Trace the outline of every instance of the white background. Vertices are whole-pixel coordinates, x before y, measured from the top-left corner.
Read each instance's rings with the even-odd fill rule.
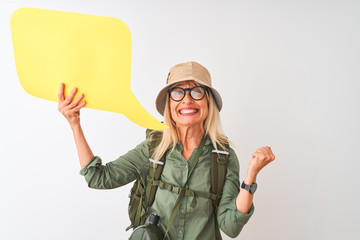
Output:
[[[11,40],[10,19],[13,10],[22,7],[33,7],[120,18],[127,24],[132,34],[132,90],[145,108],[158,119],[163,119],[156,111],[154,102],[158,92],[165,83],[169,68],[174,64],[191,60],[198,61],[209,69],[213,79],[213,86],[222,94],[224,105],[221,115],[225,133],[233,142],[240,161],[241,172],[240,179],[244,178],[251,155],[257,148],[267,145],[271,147],[277,159],[260,172],[258,179],[259,186],[254,199],[255,213],[237,239],[257,240],[266,239],[276,240],[287,239],[297,240],[312,239],[359,239],[358,229],[360,221],[359,160],[359,147],[360,34],[360,2],[355,0],[268,1],[264,0],[242,1],[164,1],[77,0],[47,1],[20,1],[0,0],[0,70],[1,78],[0,111],[0,159],[1,163],[0,239],[125,239],[130,233],[123,230],[129,225],[127,210],[129,186],[113,190],[90,190],[81,175],[72,133],[64,117],[58,112],[56,103],[32,97],[21,88],[16,72]],[[122,115],[84,108],[81,113],[81,120],[87,139],[94,153],[108,162],[125,153],[144,139],[144,129],[131,122]]]

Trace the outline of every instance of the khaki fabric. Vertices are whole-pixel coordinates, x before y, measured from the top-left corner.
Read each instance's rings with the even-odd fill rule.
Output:
[[[216,89],[212,87],[211,81],[211,77],[209,71],[205,67],[198,63],[193,61],[189,61],[191,62],[181,63],[174,66],[170,69],[167,80],[166,85],[159,93],[156,99],[155,104],[158,111],[161,115],[164,115],[164,111],[166,99],[168,92],[169,87],[174,84],[179,82],[193,80],[200,84],[209,88],[213,96],[219,111],[220,112],[222,108],[222,101],[221,97],[219,93]]]
[[[81,170],[79,174],[84,175],[89,187],[97,189],[110,189],[119,187],[129,183],[140,177],[146,178],[149,165],[149,154],[150,140],[145,140],[127,153],[113,161],[103,165],[100,157],[96,156],[92,159],[90,163]],[[193,196],[185,196],[181,203],[180,209],[173,223],[169,232],[170,239],[215,239],[215,223],[213,213],[212,200],[199,197],[196,198],[196,207],[190,208]],[[240,189],[239,176],[239,165],[237,157],[233,149],[230,149],[229,162],[226,178],[221,199],[218,210],[218,221],[220,229],[227,235],[231,237],[236,237],[252,215],[254,211],[253,204],[248,214],[241,214],[236,208],[235,201]],[[187,162],[181,154],[183,149],[181,144],[179,143],[171,154],[167,153],[166,162],[162,175],[162,180],[177,186],[183,186],[187,179],[189,169],[196,153],[197,147]],[[210,192],[211,186],[211,140],[207,138],[204,148],[197,165],[189,181],[188,188],[197,191]],[[147,218],[151,213],[155,213],[160,216],[160,227],[165,230],[178,195],[165,189],[158,188],[154,204],[147,210]]]

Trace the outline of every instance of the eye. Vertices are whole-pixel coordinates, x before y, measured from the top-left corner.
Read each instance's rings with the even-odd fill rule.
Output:
[[[204,92],[203,88],[199,87],[194,87],[191,91],[191,95],[195,98],[202,98],[204,94]]]
[[[175,88],[171,89],[171,98],[176,101],[179,100],[181,100],[182,99],[184,95],[184,91],[180,88]]]
[[[202,92],[203,92],[201,88],[195,88],[197,89],[193,89],[192,92],[194,94],[202,94]]]
[[[179,89],[176,89],[172,90],[171,94],[174,96],[182,96],[183,95],[183,91]]]

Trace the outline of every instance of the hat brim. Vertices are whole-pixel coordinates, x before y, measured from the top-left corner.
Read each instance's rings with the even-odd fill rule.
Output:
[[[221,109],[222,109],[222,100],[220,95],[217,90],[212,87],[208,84],[204,82],[199,79],[177,79],[177,80],[167,85],[163,88],[160,91],[156,99],[156,107],[159,113],[163,116],[164,116],[164,112],[167,94],[169,88],[176,83],[184,81],[189,81],[193,80],[204,86],[208,87],[210,89],[213,96],[216,104],[220,113]]]

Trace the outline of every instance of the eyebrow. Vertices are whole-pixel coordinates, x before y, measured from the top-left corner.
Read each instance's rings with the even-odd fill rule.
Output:
[[[189,82],[191,83],[187,83],[186,86],[190,88],[196,86],[202,86],[200,85],[195,82]],[[171,88],[178,87],[183,84],[181,83],[176,83],[172,86],[171,87]],[[191,84],[193,85],[190,85]]]

